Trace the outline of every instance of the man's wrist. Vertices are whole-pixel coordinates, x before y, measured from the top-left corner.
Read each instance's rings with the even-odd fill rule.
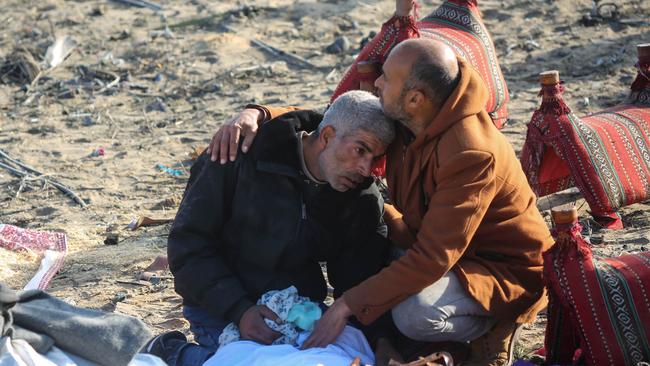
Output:
[[[258,112],[257,117],[257,124],[259,125],[267,120],[268,115],[266,114],[268,113],[264,107],[260,105],[254,104],[249,104],[245,106],[245,110],[250,110]]]
[[[341,313],[341,314],[347,318],[353,315],[355,315],[354,314],[349,306],[346,302],[344,298],[345,297],[339,297],[341,298],[337,299],[339,309],[338,309]]]

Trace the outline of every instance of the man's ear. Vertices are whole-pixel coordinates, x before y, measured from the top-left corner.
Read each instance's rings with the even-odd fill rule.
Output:
[[[417,89],[412,89],[407,91],[404,99],[405,103],[405,109],[407,112],[414,111],[421,109],[425,104],[427,102],[427,98],[425,94],[421,91]]]
[[[334,127],[330,125],[326,125],[328,126],[323,127],[321,131],[319,132],[319,136],[318,141],[322,148],[325,148],[328,144],[332,142],[336,136],[336,132]]]

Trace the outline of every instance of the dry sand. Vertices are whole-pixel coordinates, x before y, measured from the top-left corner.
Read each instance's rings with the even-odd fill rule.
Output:
[[[63,231],[68,235],[69,253],[64,267],[51,283],[50,292],[80,306],[127,313],[143,319],[156,332],[180,328],[187,332],[187,322],[182,319],[180,298],[174,293],[171,279],[155,285],[126,284],[157,256],[165,253],[168,225],[129,231],[125,226],[135,217],[173,218],[188,174],[177,177],[156,170],[156,164],[187,170],[188,151],[206,145],[215,129],[233,113],[249,102],[323,108],[346,67],[352,63],[361,39],[378,28],[393,13],[394,1],[287,1],[281,0],[249,1],[247,11],[234,11],[244,3],[159,0],[166,9],[161,13],[103,1],[3,0],[0,16],[0,57],[5,57],[17,46],[27,46],[42,55],[55,36],[69,34],[79,45],[72,55],[34,88],[36,96],[26,104],[25,88],[18,84],[0,84],[0,149],[71,187],[90,204],[85,210],[57,191],[36,182],[27,182],[18,196],[21,180],[0,169],[0,223],[45,230]],[[525,126],[538,103],[537,73],[557,68],[566,82],[568,104],[580,115],[614,105],[624,97],[635,74],[635,44],[650,41],[650,3],[646,1],[619,1],[621,20],[588,28],[579,23],[580,18],[591,9],[592,1],[479,0],[487,28],[491,31],[511,94],[510,121],[503,131],[519,151],[525,138]],[[648,248],[650,215],[646,204],[636,204],[621,210],[627,229],[613,232],[594,231],[592,239],[597,256],[612,256]],[[16,288],[22,287],[37,268],[37,257],[0,250],[0,280]],[[298,68],[249,44],[251,36],[304,58],[316,65],[317,69]],[[527,327],[518,352],[522,356],[543,345],[544,319],[541,315],[538,322]],[[222,20],[160,32],[165,23],[171,24],[230,11]],[[330,55],[323,50],[340,34],[349,38],[352,48],[344,54]],[[585,218],[587,205],[570,192],[553,198],[562,201],[577,201]],[[107,232],[119,233],[118,246],[103,245]],[[110,72],[109,76],[99,76],[101,83],[87,76],[89,70]],[[116,87],[100,91],[116,74],[122,79]],[[440,1],[423,3],[422,15],[432,11]],[[91,151],[103,147],[106,155],[91,158]],[[220,24],[228,25],[236,32],[224,32]],[[542,198],[540,205],[546,209],[551,200]]]

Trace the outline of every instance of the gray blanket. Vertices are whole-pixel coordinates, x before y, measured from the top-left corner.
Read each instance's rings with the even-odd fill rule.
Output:
[[[144,324],[138,319],[121,315],[75,307],[40,290],[15,291],[0,283],[0,335],[27,341],[38,353],[45,353],[54,345],[66,351],[101,365],[110,366],[127,365],[151,336],[151,334]]]

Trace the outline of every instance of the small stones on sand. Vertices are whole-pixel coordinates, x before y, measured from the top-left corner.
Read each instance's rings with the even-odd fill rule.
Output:
[[[348,38],[344,36],[340,36],[331,44],[325,48],[325,52],[332,54],[341,54],[347,52],[350,48],[350,42]]]
[[[119,234],[117,233],[107,233],[104,242],[105,245],[117,245],[119,241]]]
[[[166,104],[160,98],[156,98],[156,101],[146,106],[145,110],[148,112],[158,111],[163,112],[167,111],[168,108]]]

